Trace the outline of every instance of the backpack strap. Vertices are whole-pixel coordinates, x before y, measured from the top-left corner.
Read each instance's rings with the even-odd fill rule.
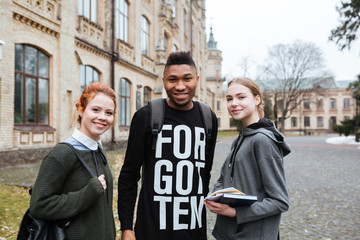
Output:
[[[81,162],[85,167],[91,175],[93,177],[97,177],[97,176],[87,163],[85,161],[76,150],[71,144],[66,142],[63,142],[59,144],[65,144],[69,146],[72,151],[73,151],[76,156]]]
[[[22,220],[21,221],[17,238],[17,240],[22,239],[26,239],[29,237],[28,228],[29,225],[33,225],[33,221],[40,222],[45,222],[45,220],[38,220],[31,216],[30,212],[30,208],[29,207],[24,215]],[[66,142],[62,142],[58,144],[65,144],[70,147],[70,149],[74,152],[76,156],[90,173],[92,177],[98,177],[90,167],[71,144]],[[77,214],[77,216],[67,219],[56,221],[58,226],[61,228],[65,228],[69,226],[71,222],[71,221],[75,220],[78,216]],[[29,189],[30,196],[32,192],[32,188]],[[57,236],[61,238],[63,236]]]
[[[209,140],[210,141],[212,137],[212,118],[211,109],[208,105],[201,102],[198,102],[200,109],[199,107],[202,116],[204,125],[205,125],[207,140]]]
[[[152,132],[152,149],[155,150],[156,146],[157,137],[161,130],[164,122],[165,114],[165,102],[163,102],[167,99],[160,98],[156,98],[149,101],[150,109],[150,120]],[[201,102],[196,101],[198,104],[201,114],[202,119],[205,126],[207,141],[210,141],[212,138],[212,117],[211,110],[210,106],[207,105]]]
[[[213,129],[212,123],[212,119],[211,108],[207,104],[200,102],[197,101],[201,114],[202,120],[205,126],[206,142],[207,142],[206,147],[206,154],[208,153],[208,149],[210,145],[210,142],[212,138],[212,127]]]
[[[150,109],[150,119],[152,135],[152,149],[155,150],[156,146],[157,137],[161,130],[164,122],[165,114],[165,105],[164,101],[167,99],[160,98],[156,98],[149,101]]]

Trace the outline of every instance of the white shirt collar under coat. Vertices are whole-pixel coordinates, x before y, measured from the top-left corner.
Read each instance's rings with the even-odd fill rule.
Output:
[[[91,150],[94,151],[96,151],[98,148],[99,145],[101,149],[102,147],[102,145],[101,140],[97,141],[94,140],[89,137],[80,131],[76,128],[75,128],[73,133],[72,136],[75,139]]]

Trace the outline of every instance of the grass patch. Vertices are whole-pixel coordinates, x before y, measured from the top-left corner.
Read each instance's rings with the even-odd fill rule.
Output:
[[[116,239],[120,239],[121,232],[120,229],[120,223],[118,217],[117,205],[118,193],[118,187],[117,189],[118,183],[118,179],[122,165],[123,165],[124,157],[125,154],[122,152],[111,152],[106,155],[112,172],[113,178],[113,210],[115,223],[116,233]]]
[[[16,239],[17,234],[22,217],[29,206],[30,196],[28,192],[28,188],[14,186],[2,184],[0,185],[1,189],[0,196],[1,201],[0,210],[0,223],[1,229],[0,231],[1,239]]]
[[[239,132],[237,131],[219,131],[218,134],[217,138],[234,138],[238,136],[239,134]]]
[[[40,164],[41,163],[38,163],[34,164],[30,164],[3,169],[0,170],[0,184],[6,184],[25,187],[31,187],[34,183],[39,170]]]
[[[6,169],[2,169],[0,172],[0,185],[1,189],[0,194],[1,203],[0,208],[0,240],[11,239],[16,239],[20,223],[25,211],[29,208],[30,196],[28,192],[29,188],[27,187],[17,187],[20,186],[31,186],[35,181],[40,164],[32,164],[34,165],[29,165]],[[106,153],[110,168],[112,171],[114,187],[113,190],[113,207],[117,237],[116,239],[120,239],[120,224],[118,219],[117,204],[117,199],[118,195],[117,186],[118,177],[124,160],[124,152],[119,151],[119,152],[114,151]],[[238,135],[238,131],[219,131],[218,138],[234,138]]]
[[[10,239],[12,240],[16,240],[21,220],[25,212],[29,208],[30,200],[30,196],[28,192],[29,188],[27,187],[20,187],[11,185],[11,184],[27,186],[31,186],[35,181],[38,172],[39,164],[32,165],[34,166],[17,167],[0,171],[0,185],[1,189],[0,194],[1,203],[0,208],[0,224],[1,228],[0,233],[0,240]],[[117,206],[117,182],[121,167],[123,163],[124,156],[124,152],[112,152],[107,154],[107,158],[112,172],[114,185],[113,197],[113,208],[117,235],[117,239],[120,239],[120,224],[118,219]]]

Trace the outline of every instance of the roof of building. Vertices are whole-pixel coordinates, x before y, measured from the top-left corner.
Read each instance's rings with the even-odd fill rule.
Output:
[[[348,88],[349,84],[355,81],[353,80],[344,80],[346,81],[342,80],[344,81],[336,81],[336,84],[338,88]]]
[[[301,88],[305,90],[306,89],[322,88],[333,89],[344,89],[348,88],[349,84],[355,80],[340,81],[336,81],[332,78],[327,78],[320,80],[308,81],[307,86],[303,85]],[[274,81],[265,79],[260,79],[262,80],[257,80],[257,82],[260,88],[265,90],[275,90],[276,86],[274,83]]]

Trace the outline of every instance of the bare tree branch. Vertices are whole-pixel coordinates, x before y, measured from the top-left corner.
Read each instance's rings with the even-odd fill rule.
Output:
[[[268,58],[263,69],[266,69],[265,77],[260,80],[265,89],[273,91],[276,101],[282,101],[281,107],[275,101],[274,116],[278,115],[276,111],[280,110],[280,130],[283,131],[284,127],[284,121],[291,116],[292,111],[297,108],[302,101],[302,95],[306,89],[311,89],[315,86],[323,84],[328,79],[332,79],[329,72],[324,70],[324,61],[322,51],[313,43],[304,42],[297,40],[290,44],[279,44],[269,48]]]

